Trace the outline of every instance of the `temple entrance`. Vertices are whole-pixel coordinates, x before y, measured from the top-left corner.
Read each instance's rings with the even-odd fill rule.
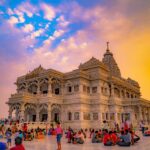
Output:
[[[36,115],[34,115],[31,117],[34,119],[32,119],[34,123],[36,120]]]
[[[54,115],[54,120],[55,122],[59,122],[59,115],[60,114],[56,113]]]
[[[42,122],[47,121],[48,117],[48,114],[42,114]]]
[[[39,114],[40,118],[41,123],[42,122],[46,122],[48,118],[47,108],[46,110],[46,108],[42,108]]]
[[[32,108],[27,108],[25,111],[25,121],[30,122],[35,122],[36,120],[36,111]]]
[[[57,122],[61,121],[60,120],[60,110],[58,108],[54,108],[52,111],[52,121]]]

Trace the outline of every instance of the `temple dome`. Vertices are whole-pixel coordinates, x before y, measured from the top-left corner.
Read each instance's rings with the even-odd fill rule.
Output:
[[[121,77],[121,73],[119,68],[113,56],[113,52],[112,54],[109,49],[109,45],[108,44],[110,43],[107,42],[107,46],[106,53],[105,53],[103,58],[102,61],[109,69],[110,70],[110,74],[114,76]]]

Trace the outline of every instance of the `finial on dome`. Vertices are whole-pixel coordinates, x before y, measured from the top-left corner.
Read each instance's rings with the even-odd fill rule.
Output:
[[[107,49],[105,50],[109,51],[109,42],[105,43],[107,44]]]

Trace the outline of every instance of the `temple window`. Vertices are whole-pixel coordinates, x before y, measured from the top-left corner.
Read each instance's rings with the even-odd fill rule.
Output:
[[[123,98],[125,98],[125,95],[123,89],[121,92]]]
[[[87,90],[88,95],[90,92],[90,87],[88,85]]]
[[[92,87],[92,93],[97,93],[97,87]]]
[[[115,120],[115,114],[114,113],[110,113],[110,120]]]
[[[56,82],[52,83],[52,93],[56,94],[54,95],[59,95],[61,92],[61,87],[60,83]]]
[[[68,92],[71,93],[72,91],[72,87],[70,86],[68,86]]]
[[[130,96],[128,92],[126,94],[127,98],[130,98]]]
[[[59,88],[56,88],[55,90],[55,94],[58,95],[60,94]]]
[[[98,113],[93,113],[93,120],[98,120]]]
[[[79,120],[80,119],[79,114],[79,112],[75,112],[74,115],[74,120]]]
[[[37,94],[37,87],[38,89],[37,85],[33,84],[29,86],[28,92],[33,94]]]
[[[109,115],[110,114],[106,113],[106,120],[109,120]]]
[[[68,120],[71,121],[72,119],[72,113],[70,111],[68,114]]]
[[[131,94],[131,98],[133,98],[133,94]]]
[[[48,92],[48,83],[45,83],[45,82],[40,86],[40,90],[42,94],[47,94]]]
[[[90,114],[91,113],[88,113],[84,112],[83,116],[84,120],[90,120],[91,119]]]

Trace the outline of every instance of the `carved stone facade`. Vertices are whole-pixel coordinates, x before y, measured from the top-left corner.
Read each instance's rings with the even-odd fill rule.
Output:
[[[138,124],[140,120],[144,120],[146,123],[150,124],[150,101],[141,98],[139,83],[129,78],[125,80],[121,75],[120,70],[112,54],[107,46],[106,54],[105,52],[102,62],[99,60],[93,57],[88,61],[80,65],[77,69],[67,73],[63,73],[52,69],[45,69],[41,66],[35,69],[31,72],[23,76],[19,77],[16,82],[17,88],[17,93],[12,95],[7,103],[9,106],[9,117],[12,118],[12,112],[16,110],[16,119],[25,120],[23,121],[41,122],[46,121],[48,122],[61,121],[64,127],[66,128],[70,126],[74,128],[90,128],[94,127],[97,128],[101,126],[103,120],[107,120],[111,123],[116,122],[120,124],[126,119],[130,120],[134,125]]]

